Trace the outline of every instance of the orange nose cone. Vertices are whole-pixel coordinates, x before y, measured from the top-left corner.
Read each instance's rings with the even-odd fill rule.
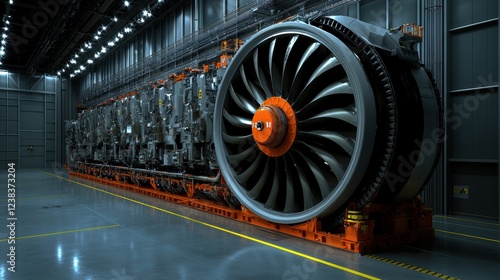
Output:
[[[254,139],[262,152],[263,152],[269,156],[275,157],[283,155],[292,146],[296,133],[296,122],[293,110],[287,101],[279,97],[271,97],[262,103],[260,107],[256,112],[252,120],[252,134]]]
[[[279,145],[286,133],[285,129],[286,131],[286,126],[283,125],[283,122],[286,122],[286,119],[282,119],[280,109],[273,106],[263,106],[258,109],[253,118],[252,123],[252,133],[255,140],[258,144],[264,145],[270,147],[275,147]]]

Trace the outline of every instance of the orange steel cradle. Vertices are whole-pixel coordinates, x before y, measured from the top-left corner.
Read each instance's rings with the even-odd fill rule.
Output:
[[[289,235],[361,254],[366,254],[374,251],[423,240],[429,240],[434,238],[434,230],[432,226],[432,209],[425,208],[419,196],[413,201],[403,203],[387,205],[381,204],[369,204],[359,211],[346,209],[343,227],[338,227],[334,232],[322,230],[324,224],[320,218],[314,218],[302,224],[288,225],[274,223],[258,217],[243,206],[239,209],[229,207],[220,202],[205,200],[193,197],[196,190],[219,192],[221,196],[226,195],[229,189],[206,183],[198,183],[193,180],[169,178],[171,184],[177,184],[186,190],[186,195],[180,195],[166,192],[158,188],[156,182],[157,178],[117,171],[109,171],[111,176],[103,176],[102,169],[88,166],[82,169],[87,173],[71,171],[70,175],[102,183],[134,192],[158,198],[174,203],[184,205],[199,210]],[[138,181],[149,182],[149,184],[139,184]],[[221,178],[222,184],[225,179]],[[127,181],[137,182],[136,184]]]

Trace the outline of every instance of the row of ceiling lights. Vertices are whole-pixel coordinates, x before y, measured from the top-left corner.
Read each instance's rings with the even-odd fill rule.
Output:
[[[2,61],[4,57],[6,54],[6,46],[7,42],[8,34],[10,23],[11,16],[9,15],[10,9],[7,9],[7,11],[4,20],[4,26],[2,29],[3,31],[1,36],[0,51],[0,65],[2,65]],[[13,6],[14,2],[13,0],[9,0],[9,4]]]
[[[106,43],[100,42],[107,28],[118,21],[118,19],[115,15],[108,24],[100,27],[95,34],[93,40],[95,42],[85,42],[63,67],[56,73],[60,76],[67,72],[70,73],[70,77],[72,78],[84,71],[90,65],[117,44],[120,40],[124,38],[126,34],[132,33],[135,27],[145,23],[146,19],[152,17],[152,13],[150,9],[146,8],[119,32],[114,35],[111,40]],[[81,55],[81,54],[90,51],[95,48],[98,50],[94,53],[94,59],[89,59],[85,62],[77,62]],[[127,9],[131,5],[131,1],[124,1],[124,5]],[[162,4],[165,0],[158,0],[158,4]]]

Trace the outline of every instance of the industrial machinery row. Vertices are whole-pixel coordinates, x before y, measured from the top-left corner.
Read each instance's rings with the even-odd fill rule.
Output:
[[[217,66],[194,67],[153,83],[135,92],[122,95],[80,113],[78,119],[66,122],[66,146],[67,164],[73,174],[139,190],[162,193],[173,201],[183,201],[182,197],[196,201],[199,209],[214,206],[225,213],[247,213],[247,223],[253,217],[274,228],[301,229],[300,225],[315,221],[314,227],[305,229],[316,233],[312,239],[320,239],[318,233],[333,235],[344,229],[348,222],[363,224],[376,234],[378,225],[370,226],[369,220],[382,219],[370,209],[383,209],[379,206],[397,205],[402,212],[409,212],[402,205],[414,205],[403,227],[418,231],[418,225],[424,223],[428,236],[434,234],[428,222],[421,221],[424,209],[417,199],[438,161],[443,134],[440,100],[433,80],[420,63],[415,46],[421,39],[413,33],[396,29],[390,31],[347,17],[320,17],[276,24],[257,32],[240,46],[240,40],[230,41],[225,50],[237,51],[233,56],[225,52]]]

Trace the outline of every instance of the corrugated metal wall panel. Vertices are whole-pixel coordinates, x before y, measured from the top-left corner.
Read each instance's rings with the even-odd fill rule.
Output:
[[[500,191],[498,175],[499,149],[498,120],[499,116],[498,95],[498,1],[487,0],[483,1],[461,0],[448,1],[449,21],[449,28],[447,32],[449,37],[448,62],[449,75],[447,95],[449,112],[448,121],[449,151],[449,181],[446,187],[448,191],[449,204],[448,211],[453,214],[471,215],[498,220],[500,209]]]

